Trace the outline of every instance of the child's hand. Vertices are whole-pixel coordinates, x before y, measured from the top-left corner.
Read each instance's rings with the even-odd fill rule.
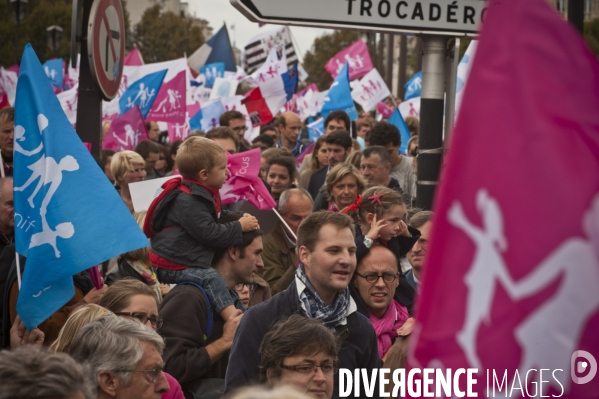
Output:
[[[400,221],[399,223],[399,227],[400,229],[398,233],[398,236],[412,237],[408,229],[408,227],[404,221]]]
[[[367,234],[366,233],[366,237],[374,241],[375,240],[379,238],[380,238],[380,230],[387,225],[385,219],[381,219],[380,221],[377,221],[377,217],[376,214],[375,214],[371,223],[371,227]]]
[[[256,230],[260,229],[259,228],[258,219],[253,216],[244,216],[239,219],[242,228],[242,232],[250,232]]]

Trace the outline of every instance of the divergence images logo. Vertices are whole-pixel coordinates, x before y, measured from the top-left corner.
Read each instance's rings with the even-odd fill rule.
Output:
[[[578,350],[573,353],[571,357],[571,377],[574,383],[579,384],[585,384],[591,381],[595,376],[597,372],[597,362],[593,355],[586,351],[582,350]],[[577,376],[585,374],[588,373],[582,377]]]

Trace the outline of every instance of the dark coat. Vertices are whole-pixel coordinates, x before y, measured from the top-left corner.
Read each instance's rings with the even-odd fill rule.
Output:
[[[328,170],[328,165],[322,168],[315,171],[312,175],[310,179],[308,187],[308,191],[314,200],[315,199],[319,191],[325,184]]]
[[[151,240],[152,252],[164,259],[184,266],[206,268],[210,267],[214,253],[214,248],[223,248],[242,245],[242,235],[241,224],[237,221],[219,225],[213,198],[204,187],[183,180],[182,184],[191,189],[191,194],[184,193],[177,188],[166,196],[156,208],[151,221],[152,227],[157,233]],[[222,210],[221,217],[230,211]]]
[[[249,309],[243,317],[237,330],[231,351],[225,382],[226,386],[225,392],[229,392],[239,386],[251,385],[259,380],[259,369],[260,361],[259,348],[264,335],[276,321],[282,317],[287,317],[295,313],[304,314],[299,301],[296,283],[294,281],[287,290],[281,292],[270,299]],[[356,311],[347,317],[347,324],[338,326],[335,333],[344,337],[338,359],[339,367],[351,369],[367,369],[369,376],[372,369],[381,367],[378,351],[376,335],[373,327],[369,320]],[[338,372],[335,377],[333,398],[339,397],[339,383]],[[378,389],[376,389],[374,398],[378,398]]]
[[[165,322],[159,331],[165,342],[163,357],[165,364],[164,371],[169,373],[180,383],[187,399],[192,398],[190,394],[196,390],[202,380],[212,378],[224,379],[228,360],[228,352],[222,355],[213,365],[206,349],[206,345],[222,337],[224,323],[218,314],[213,314],[214,326],[210,337],[206,341],[204,337],[208,312],[204,295],[198,288],[192,285],[178,285],[171,290],[161,303],[159,313]]]

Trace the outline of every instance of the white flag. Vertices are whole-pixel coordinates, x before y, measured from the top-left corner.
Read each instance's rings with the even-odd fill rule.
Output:
[[[351,92],[351,96],[354,101],[361,105],[365,111],[370,111],[374,109],[379,102],[391,95],[390,91],[379,73],[376,69],[373,69],[363,77]]]

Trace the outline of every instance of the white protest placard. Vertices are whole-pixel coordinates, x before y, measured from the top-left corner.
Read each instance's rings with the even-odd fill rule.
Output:
[[[177,176],[170,176],[166,177],[148,180],[132,183],[129,185],[133,206],[135,212],[140,212],[148,209],[154,198],[156,198],[162,191],[162,185],[167,181]]]

